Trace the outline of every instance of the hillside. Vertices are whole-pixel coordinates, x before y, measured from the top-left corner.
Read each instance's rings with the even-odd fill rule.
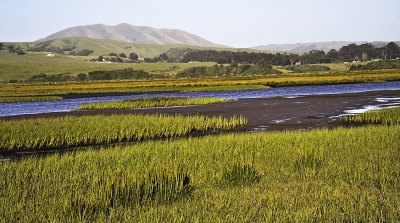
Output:
[[[301,53],[308,52],[312,50],[320,50],[329,51],[330,49],[334,49],[338,50],[342,47],[348,45],[352,43],[361,44],[368,42],[366,41],[334,41],[330,42],[314,42],[306,43],[284,44],[275,44],[263,45],[252,47],[253,49],[264,50],[275,51],[279,51],[296,52]],[[389,42],[378,41],[374,41],[376,42],[371,42],[374,46],[379,47],[380,47],[387,44]],[[400,40],[395,43],[400,44]]]
[[[79,26],[68,28],[53,34],[43,39],[39,40],[40,42],[50,40],[68,37],[84,37],[94,39],[102,39],[141,44],[156,44],[160,45],[169,44],[178,44],[211,47],[219,47],[223,46],[211,42],[196,35],[177,29],[158,29],[146,26],[135,26],[125,23],[113,26],[110,26],[99,24],[83,26]]]
[[[145,44],[138,44],[125,42],[121,42],[112,40],[105,40],[93,39],[78,37],[70,37],[68,38],[64,38],[51,40],[40,42],[34,42],[28,44],[28,49],[32,51],[43,52],[56,52],[60,50],[65,54],[69,54],[71,52],[79,52],[85,49],[88,49],[94,51],[89,56],[94,56],[107,55],[110,53],[124,53],[127,55],[132,52],[136,53],[141,57],[153,57],[165,52],[172,48],[189,47],[184,45],[173,45],[171,44],[167,45]]]
[[[63,54],[78,53],[86,49],[93,51],[89,56],[94,56],[107,55],[110,53],[124,53],[127,55],[132,52],[137,53],[142,58],[149,58],[158,56],[163,53],[167,52],[168,56],[174,58],[181,57],[184,52],[188,49],[195,49],[206,50],[210,49],[219,50],[242,51],[253,52],[261,52],[258,50],[247,48],[226,48],[222,47],[218,48],[214,47],[206,47],[176,44],[161,45],[155,44],[139,44],[109,40],[92,39],[79,37],[68,37],[64,38],[38,42],[12,43],[5,43],[18,46],[26,50],[38,52],[54,52]]]

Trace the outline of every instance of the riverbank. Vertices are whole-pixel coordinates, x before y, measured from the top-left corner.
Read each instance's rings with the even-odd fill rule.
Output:
[[[300,130],[306,130],[316,128],[333,128],[341,125],[338,120],[338,116],[342,114],[347,110],[361,109],[365,106],[380,105],[384,105],[388,103],[377,99],[389,97],[400,97],[400,90],[391,90],[389,91],[375,91],[355,93],[300,96],[287,96],[263,98],[255,98],[241,99],[234,101],[221,104],[216,104],[193,106],[187,106],[141,109],[111,109],[89,110],[76,110],[68,112],[58,112],[34,114],[0,117],[1,120],[16,119],[65,116],[69,115],[76,116],[102,114],[108,115],[115,114],[156,114],[160,113],[164,114],[201,115],[230,117],[236,115],[245,117],[249,122],[245,125],[229,131],[245,132],[249,131]]]

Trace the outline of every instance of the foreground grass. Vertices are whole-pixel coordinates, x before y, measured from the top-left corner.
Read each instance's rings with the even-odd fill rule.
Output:
[[[186,135],[194,131],[203,131],[219,129],[228,129],[236,126],[245,124],[246,120],[241,117],[237,118],[233,117],[229,119],[218,117],[194,116],[182,116],[178,115],[174,116],[162,115],[96,115],[94,116],[80,116],[82,117],[71,116],[51,118],[46,118],[0,121],[0,151],[15,150],[32,150],[36,149],[66,147],[93,144],[98,144],[118,142],[129,140],[136,140],[162,138],[172,138]]]
[[[350,123],[361,123],[388,124],[400,124],[400,107],[395,107],[393,108],[388,108],[379,110],[371,111],[357,115],[345,116],[341,118],[342,121]]]
[[[40,159],[32,158],[0,163],[0,218],[7,222],[148,222],[368,222],[396,222],[400,217],[400,161],[399,150],[400,126],[371,126],[358,128],[296,132],[236,134],[204,137],[200,139],[184,139],[169,141],[140,143],[133,146],[84,151],[62,155],[53,155]],[[143,190],[136,190],[140,184]]]
[[[226,102],[230,100],[222,98],[194,98],[172,97],[161,97],[159,98],[148,98],[130,99],[119,101],[90,103],[79,106],[79,109],[129,109],[142,108],[161,107],[178,106],[201,105]]]
[[[22,96],[20,97],[0,97],[0,103],[7,103],[26,102],[31,102],[48,101],[61,100],[64,98],[57,96],[36,96],[32,97],[26,96]]]

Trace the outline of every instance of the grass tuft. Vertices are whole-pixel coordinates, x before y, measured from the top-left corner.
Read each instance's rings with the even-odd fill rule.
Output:
[[[226,187],[245,186],[260,182],[261,177],[257,170],[255,169],[253,165],[243,164],[235,164],[231,166],[224,170],[222,177],[217,181],[217,185],[220,187]]]
[[[342,117],[341,120],[342,121],[349,123],[376,124],[388,124],[386,125],[400,124],[400,107],[396,107],[392,108],[388,108],[379,110],[371,111],[364,113],[356,115],[351,115]]]

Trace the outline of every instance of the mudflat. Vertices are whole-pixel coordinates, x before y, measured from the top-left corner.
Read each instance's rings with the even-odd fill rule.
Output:
[[[305,130],[317,128],[333,128],[342,125],[339,121],[339,115],[343,114],[345,110],[358,109],[372,105],[385,105],[388,103],[377,99],[382,98],[393,98],[400,97],[400,90],[393,90],[389,91],[375,91],[355,93],[303,96],[258,98],[240,99],[235,101],[224,103],[194,106],[156,108],[140,109],[113,109],[91,110],[78,110],[67,112],[60,112],[1,117],[0,120],[11,119],[64,116],[69,115],[86,115],[103,114],[107,115],[116,114],[155,114],[160,113],[164,114],[201,115],[230,117],[235,115],[247,118],[248,122],[245,126],[235,128],[229,131],[243,132],[252,131],[301,130]]]

